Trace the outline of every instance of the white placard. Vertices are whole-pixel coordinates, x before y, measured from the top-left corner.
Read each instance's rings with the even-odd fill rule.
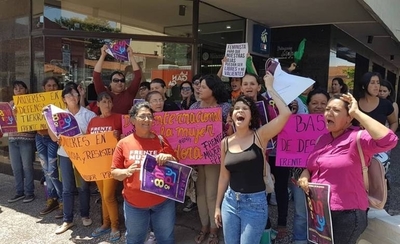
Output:
[[[225,58],[226,56],[227,60],[224,65],[223,70],[223,76],[228,77],[242,77],[245,75],[246,69],[246,61],[248,50],[248,44],[246,43],[239,43],[237,44],[227,44],[226,47]]]

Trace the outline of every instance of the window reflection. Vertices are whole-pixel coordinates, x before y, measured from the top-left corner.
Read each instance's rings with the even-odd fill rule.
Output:
[[[331,95],[333,93],[332,88],[332,80],[335,78],[341,78],[348,87],[348,91],[353,94],[354,87],[354,83],[355,63],[356,53],[350,49],[342,45],[338,44],[336,49],[330,49],[330,58],[328,86],[328,91]]]

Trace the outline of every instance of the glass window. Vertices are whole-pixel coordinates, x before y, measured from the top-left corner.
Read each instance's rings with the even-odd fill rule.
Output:
[[[350,49],[338,43],[336,49],[331,49],[330,53],[329,70],[328,87],[328,91],[331,95],[333,93],[332,86],[332,80],[336,78],[341,78],[347,86],[350,93],[353,93],[354,87],[355,62],[356,57],[356,53]]]

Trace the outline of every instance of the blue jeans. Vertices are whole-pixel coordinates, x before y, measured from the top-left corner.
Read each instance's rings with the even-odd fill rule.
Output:
[[[43,169],[44,174],[46,181],[48,197],[51,198],[58,199],[59,202],[62,202],[62,184],[59,179],[59,175],[57,161],[57,156],[58,144],[51,140],[50,136],[43,136],[39,134],[36,134],[36,147],[38,154],[39,159]]]
[[[126,244],[142,244],[145,242],[150,223],[151,220],[151,225],[158,243],[167,244],[174,244],[175,242],[174,236],[175,214],[175,202],[168,199],[163,202],[155,206],[148,208],[137,208],[131,205],[125,200],[124,203],[124,212],[126,231]]]
[[[79,185],[78,189],[79,193],[80,211],[81,217],[89,217],[90,205],[90,191],[88,182],[84,181],[80,175],[75,176],[74,171],[71,160],[66,157],[60,156],[60,166],[62,179],[63,194],[62,192],[63,200],[63,221],[70,223],[73,221],[74,198],[75,182],[75,178]]]
[[[294,202],[294,209],[293,232],[293,239],[295,242],[295,244],[306,244],[308,243],[307,238],[307,229],[308,231],[307,222],[307,213],[305,196],[305,192],[300,188],[292,182],[291,181],[289,185],[290,185],[293,196]]]
[[[34,140],[13,140],[9,142],[9,153],[11,165],[16,185],[16,191],[17,195],[34,195],[34,170],[33,166],[34,158]]]
[[[268,205],[265,191],[255,193],[245,194],[235,192],[229,187],[226,192],[223,201],[221,211],[223,230],[225,243],[234,244],[255,244],[260,243],[267,221],[268,213]]]

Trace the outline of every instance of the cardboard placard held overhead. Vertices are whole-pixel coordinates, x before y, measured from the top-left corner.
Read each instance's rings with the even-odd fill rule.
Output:
[[[226,47],[225,58],[226,56],[227,60],[224,65],[223,70],[223,76],[228,77],[242,77],[245,75],[246,69],[246,62],[248,50],[248,44],[246,43],[240,43],[238,44],[227,44]]]

